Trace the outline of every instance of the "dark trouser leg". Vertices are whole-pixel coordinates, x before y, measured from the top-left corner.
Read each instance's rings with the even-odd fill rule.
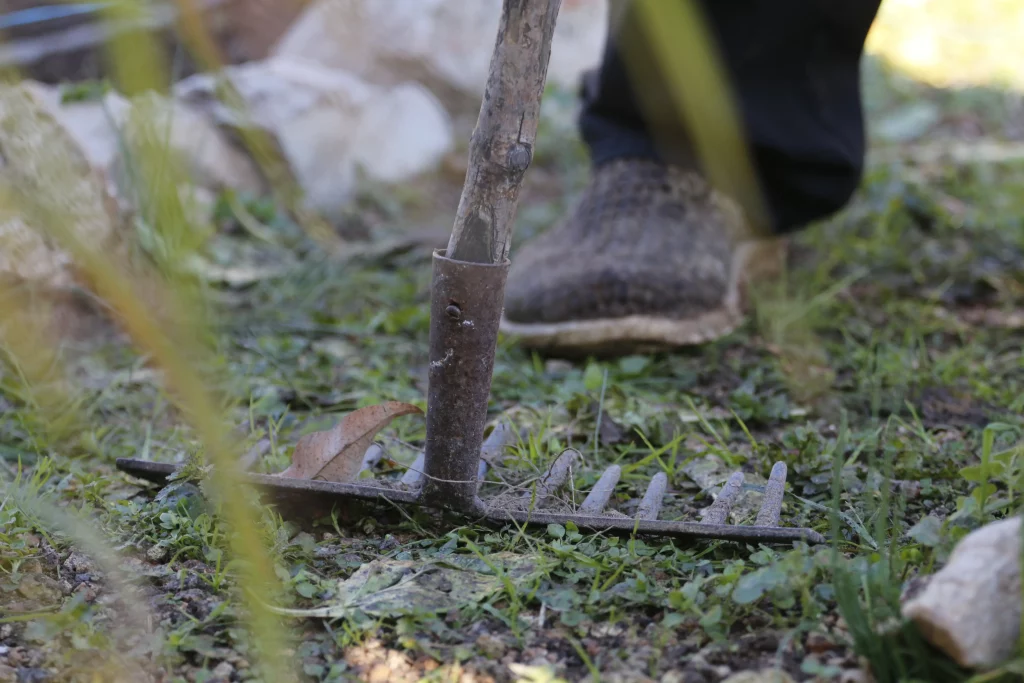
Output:
[[[863,169],[865,145],[860,89],[860,62],[864,42],[881,0],[696,0],[715,39],[737,103],[755,168],[777,232],[789,232],[841,209],[859,184]],[[678,114],[668,113],[667,101],[646,79],[644,93],[636,93],[616,43],[620,40],[637,40],[630,45],[644,45],[628,15],[609,39],[601,68],[584,84],[580,129],[596,165],[623,157],[655,158],[674,163],[693,163],[693,152]],[[651,117],[672,116],[673,135],[666,139],[663,124],[656,145],[648,124]]]

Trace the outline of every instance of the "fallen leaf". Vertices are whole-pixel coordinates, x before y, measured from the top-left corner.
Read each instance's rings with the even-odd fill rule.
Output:
[[[362,566],[348,579],[340,581],[331,604],[311,609],[289,609],[266,605],[271,611],[285,616],[321,618],[343,618],[357,610],[370,616],[397,617],[410,614],[444,613],[482,601],[504,587],[503,574],[517,586],[537,574],[539,568],[535,559],[505,552],[481,557],[466,555],[450,555],[444,559],[425,563],[421,561],[375,560]]]
[[[277,475],[285,478],[310,479],[319,478],[329,481],[351,481],[358,475],[365,454],[377,433],[397,417],[412,414],[423,414],[419,408],[411,404],[395,401],[359,409],[347,415],[333,429],[307,434],[301,438],[295,448],[291,466]]]

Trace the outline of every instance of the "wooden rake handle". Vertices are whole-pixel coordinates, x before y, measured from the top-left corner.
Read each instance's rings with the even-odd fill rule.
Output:
[[[561,0],[503,0],[502,13],[485,91],[476,127],[471,139],[468,169],[446,257],[454,260],[477,263],[502,264],[508,259],[512,231],[522,179],[531,162],[537,132],[541,99],[546,79],[554,30]]]

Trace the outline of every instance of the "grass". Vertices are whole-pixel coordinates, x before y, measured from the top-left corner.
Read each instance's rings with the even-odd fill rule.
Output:
[[[939,213],[928,231],[918,227],[897,168],[874,170],[850,211],[802,237],[801,247],[821,256],[791,273],[790,301],[764,322],[698,352],[572,365],[542,361],[503,343],[498,355],[491,411],[531,430],[510,461],[510,471],[533,477],[570,442],[588,457],[573,486],[585,491],[608,463],[626,466],[621,491],[638,495],[650,475],[665,470],[672,484],[667,516],[691,513],[709,500],[687,476],[687,465],[712,454],[763,477],[775,459],[786,461],[792,474],[784,521],[829,531],[829,509],[837,510],[837,562],[830,549],[750,547],[587,536],[570,527],[541,532],[463,527],[448,532],[428,518],[368,510],[361,516],[286,521],[264,507],[258,522],[285,605],[311,606],[331,599],[338,581],[372,558],[426,561],[451,554],[483,557],[500,550],[534,558],[546,568],[531,586],[509,582],[483,602],[444,613],[383,617],[354,613],[339,621],[299,620],[295,656],[308,680],[345,680],[385,666],[396,681],[463,671],[509,680],[508,664],[545,665],[565,680],[685,671],[713,678],[723,671],[779,665],[797,676],[832,676],[868,656],[879,680],[966,680],[904,627],[890,630],[902,581],[940,564],[957,537],[1014,507],[1021,376],[1019,331],[959,319],[979,306],[999,312],[1021,305],[1012,287],[987,288],[985,283],[1018,277],[1008,265],[980,275],[954,244],[985,254],[1016,248],[1015,215],[1003,208],[1022,171],[1010,166],[991,171],[957,170],[955,183],[936,182],[913,191],[963,197],[979,220],[952,225]],[[129,385],[114,383],[118,373],[138,368],[138,356],[118,343],[104,343],[93,353],[66,361],[87,368],[94,390],[88,392],[90,455],[64,459],[38,428],[33,404],[12,387],[6,394],[4,467],[27,473],[5,493],[2,518],[5,614],[37,609],[33,619],[3,617],[11,629],[2,641],[42,669],[65,673],[90,653],[103,651],[120,614],[105,574],[70,574],[59,561],[80,543],[73,533],[38,535],[52,527],[17,504],[23,488],[57,507],[85,513],[147,588],[159,645],[138,656],[148,667],[199,681],[225,662],[241,678],[252,673],[252,640],[236,623],[247,612],[224,511],[191,485],[155,498],[112,470],[113,457],[145,453],[153,459],[185,463],[198,444],[151,376]],[[287,464],[289,446],[317,419],[383,400],[423,402],[428,268],[422,254],[402,256],[384,265],[337,264],[300,246],[279,257],[291,265],[284,274],[234,292],[215,308],[231,419],[247,431],[247,440],[272,442],[258,469],[277,472]],[[812,343],[836,379],[809,405],[794,401],[780,345]],[[407,463],[423,425],[409,419],[384,432],[392,459]],[[27,567],[57,585],[38,605],[26,596]],[[950,280],[965,288],[967,298],[935,294]],[[217,240],[249,240],[229,227]],[[288,231],[285,218],[274,216],[269,229]]]
[[[915,147],[875,134],[910,105],[926,101],[941,114],[924,133],[956,138],[956,117],[971,110],[985,135],[1012,138],[1014,112],[1002,90],[935,91],[871,59],[866,72],[875,160],[849,209],[800,236],[787,280],[760,300],[753,321],[726,340],[677,354],[569,364],[528,355],[503,339],[496,362],[490,412],[525,432],[500,475],[527,486],[565,446],[577,447],[586,458],[571,485],[576,495],[589,489],[608,464],[624,468],[615,504],[624,510],[657,471],[670,479],[665,519],[691,517],[711,499],[696,481],[699,466],[742,468],[752,481],[783,460],[790,472],[783,522],[814,527],[833,540],[828,548],[697,543],[584,534],[570,524],[539,530],[442,525],[428,515],[384,508],[326,509],[322,515],[286,515],[203,473],[263,442],[256,471],[282,471],[297,438],[360,406],[396,399],[425,406],[430,255],[419,250],[370,260],[334,260],[275,200],[224,196],[216,214],[218,232],[198,247],[209,262],[226,253],[232,266],[270,273],[243,286],[203,285],[174,270],[159,275],[180,284],[186,302],[200,303],[211,355],[171,343],[181,334],[112,279],[105,286],[134,340],[111,328],[85,340],[40,340],[30,335],[6,337],[0,419],[0,675],[29,680],[278,680],[284,670],[304,680],[722,680],[729,672],[779,667],[798,679],[833,679],[867,661],[877,681],[1013,680],[1023,660],[978,675],[958,670],[897,617],[900,592],[908,581],[942,565],[957,539],[1019,507],[1024,370],[1019,312],[1024,301],[1021,270],[1024,163],[914,162]],[[566,126],[546,120],[535,166],[526,176],[518,233],[528,238],[560,213],[584,180],[578,140],[543,134]],[[455,212],[432,201],[444,180],[429,179],[397,196],[365,195],[356,208],[379,233],[407,232],[414,216]],[[171,235],[149,259],[173,265],[169,252],[198,248],[181,225],[159,226],[166,214],[183,215],[155,180],[144,195],[156,206],[147,235]],[[402,418],[381,434],[388,453],[376,475],[408,465],[425,436],[422,420]],[[181,479],[159,492],[114,471],[116,457],[143,457],[183,465]],[[345,582],[373,561],[413,563],[415,579],[373,575],[356,595]],[[263,605],[305,609],[343,600],[351,607],[335,618],[276,618]],[[430,569],[473,563],[488,591],[480,600],[464,601],[470,575]],[[389,591],[409,596],[407,609],[382,608],[366,598]],[[167,164],[143,139],[139,170]],[[413,590],[446,594],[432,610]],[[64,391],[58,370],[74,377],[75,392]]]

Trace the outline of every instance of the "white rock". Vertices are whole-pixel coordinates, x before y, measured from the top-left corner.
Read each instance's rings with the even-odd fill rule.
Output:
[[[157,144],[166,144],[184,164],[191,180],[199,187],[216,192],[228,188],[255,194],[262,191],[262,182],[259,174],[249,158],[227,141],[215,122],[184,103],[173,101],[154,94],[149,94],[133,100],[130,116],[138,115],[145,121],[144,125],[155,135]]]
[[[107,245],[116,242],[115,210],[99,175],[71,136],[56,120],[38,89],[22,85],[0,85],[0,191],[4,192],[0,206],[0,276],[40,286],[49,291],[66,290],[76,283],[70,256],[39,222],[42,215],[50,215],[61,221],[77,238],[90,245]]]
[[[399,182],[440,161],[452,146],[453,140],[447,115],[428,91],[418,84],[408,83],[399,86],[369,102],[361,117],[355,135],[352,153],[355,162],[374,179],[386,182]]]
[[[52,91],[31,83],[0,86],[0,279],[18,286],[19,297],[32,293],[33,305],[17,318],[20,324],[38,326],[39,334],[91,334],[93,310],[81,306],[75,293],[80,286],[91,286],[88,274],[79,269],[64,238],[68,236],[119,263],[129,258],[129,243],[134,240],[128,219],[110,190],[112,176],[107,173],[117,164],[98,144],[83,144],[80,138],[93,128],[104,131],[97,118],[60,117],[63,113]],[[197,199],[203,190],[189,187],[190,199]],[[53,232],[55,226],[67,231],[64,235]],[[13,319],[0,321],[2,327]]]
[[[387,183],[401,182],[436,167],[453,145],[452,123],[439,101],[425,87],[413,82],[386,88],[372,85],[351,74],[298,59],[280,57],[232,68],[225,72],[247,106],[244,114],[227,108],[214,98],[214,81],[207,75],[196,75],[177,84],[175,93],[181,100],[206,110],[221,124],[232,126],[251,124],[268,132],[279,146],[305,196],[307,206],[330,218],[338,213],[350,200],[360,173],[370,180]]]
[[[989,524],[972,532],[962,539],[951,554],[947,564],[932,577],[920,592],[906,600],[902,607],[902,616],[913,621],[928,640],[963,667],[986,668],[997,666],[1014,653],[1020,633],[1021,610],[1020,517],[1015,517]]]
[[[227,681],[235,671],[235,667],[229,662],[223,661],[216,666],[211,673],[215,679]]]
[[[158,137],[156,143],[168,145],[196,187],[215,192],[228,188],[255,194],[262,192],[263,186],[259,173],[246,155],[232,146],[213,122],[187,105],[150,93],[130,101],[116,93],[109,93],[97,101],[62,102],[59,88],[35,82],[26,82],[23,86],[32,93],[76,145],[92,167],[101,173],[107,184],[107,190],[125,203],[132,193],[124,176],[126,165],[123,151],[133,136],[127,131],[140,130],[143,124]]]
[[[119,127],[132,107],[127,100],[116,92],[107,93],[101,100],[61,102],[61,92],[59,88],[33,81],[28,81],[23,85],[32,92],[78,146],[93,167],[104,172],[111,168],[119,155]]]
[[[448,87],[477,99],[485,86],[502,6],[501,0],[315,0],[284,35],[272,51],[274,55],[308,59],[329,67],[345,70],[377,84],[394,84],[408,80],[419,80],[438,94]],[[577,88],[581,74],[599,63],[605,40],[608,0],[563,0],[553,41],[547,81],[566,87]]]

